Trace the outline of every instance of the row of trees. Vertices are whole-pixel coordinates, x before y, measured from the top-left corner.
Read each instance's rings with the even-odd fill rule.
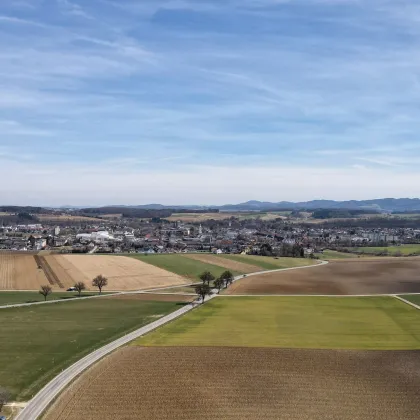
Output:
[[[102,289],[107,286],[108,282],[108,279],[102,275],[97,275],[92,281],[92,285],[93,287],[97,287],[99,290],[99,294],[101,294],[102,293]],[[44,299],[46,302],[48,296],[52,293],[52,289],[50,285],[44,285],[40,288],[39,292],[43,297],[44,295]],[[85,283],[80,281],[76,283],[73,287],[74,287],[75,291],[77,291],[80,297],[82,292],[86,289],[86,287]]]
[[[205,271],[199,276],[203,283],[195,287],[195,291],[201,298],[203,303],[206,296],[211,294],[211,290],[210,283],[213,282],[213,286],[218,289],[218,293],[223,288],[228,287],[233,282],[234,278],[233,274],[229,271],[223,272],[217,279],[210,271]]]

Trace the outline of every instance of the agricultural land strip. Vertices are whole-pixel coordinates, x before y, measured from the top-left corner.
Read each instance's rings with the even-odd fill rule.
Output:
[[[226,298],[220,297],[212,300],[198,309],[136,341],[135,345],[146,346],[209,346],[272,347],[334,349],[399,350],[407,350],[420,349],[420,313],[414,308],[392,297],[374,297],[335,299],[324,297],[246,297]]]
[[[76,377],[93,364],[116,349],[130,342],[183,315],[196,307],[194,302],[184,306],[176,311],[169,314],[150,324],[122,337],[107,345],[93,352],[84,358],[76,362],[53,379],[33,397],[25,408],[19,415],[17,420],[32,420],[38,418],[59,393]],[[207,296],[206,301],[212,300],[217,295]],[[142,295],[151,299],[153,295],[144,294]],[[171,295],[172,300],[178,296]],[[307,267],[299,267],[302,269]],[[292,270],[297,268],[291,268]]]
[[[212,419],[249,420],[263,419],[274,420],[284,419],[291,420],[417,420],[420,416],[420,397],[418,391],[420,387],[420,351],[388,352],[274,349],[253,348],[179,347],[145,348],[129,346],[119,350],[91,368],[73,383],[53,405],[44,420],[77,420],[87,417],[92,420],[108,418],[161,420]]]
[[[175,254],[160,254],[158,255],[128,255],[131,257],[140,261],[160,268],[169,272],[171,272],[183,277],[191,281],[200,281],[199,276],[205,271],[211,271],[216,277],[221,275],[227,269],[225,268],[214,264],[206,263],[189,258],[185,255]],[[231,270],[235,276],[241,273]],[[185,284],[187,281],[183,280]]]
[[[252,261],[248,262],[242,262],[229,259],[221,257],[216,255],[210,254],[186,254],[185,257],[208,264],[213,264],[224,268],[228,270],[232,270],[236,272],[243,273],[250,273],[254,272],[261,271],[261,267],[257,265],[252,265]]]
[[[183,297],[173,296],[169,299],[164,297],[162,302],[159,295],[145,295],[144,299],[136,298],[129,295],[119,297],[87,298],[62,304],[34,305],[29,307],[4,309],[0,311],[0,319],[2,326],[0,330],[0,374],[3,386],[7,387],[18,401],[26,401],[52,378],[69,365],[100,347],[120,337],[176,310],[185,303]]]
[[[250,275],[234,283],[225,293],[229,294],[247,295],[280,294],[347,295],[401,294],[420,292],[420,279],[418,275],[420,271],[420,259],[416,258],[393,259],[387,258],[383,259],[355,260],[337,260],[316,269],[266,273],[255,277]]]

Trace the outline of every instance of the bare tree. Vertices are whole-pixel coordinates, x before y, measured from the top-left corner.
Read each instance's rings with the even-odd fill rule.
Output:
[[[221,278],[217,278],[214,282],[214,287],[216,287],[220,293],[221,288],[224,286],[225,281]]]
[[[86,289],[86,287],[84,283],[85,282],[77,282],[74,286],[76,290],[79,294],[79,298],[81,295],[82,291]]]
[[[4,405],[8,403],[9,402],[11,398],[11,394],[6,388],[0,387],[0,413],[2,410]]]
[[[232,284],[233,280],[234,280],[234,276],[233,276],[232,272],[228,271],[224,271],[220,277],[224,282],[225,283],[225,287],[228,287],[228,285]]]
[[[214,280],[215,279],[214,275],[210,272],[209,271],[205,271],[198,277],[203,281],[203,285],[204,284],[210,285],[210,282]]]
[[[42,285],[39,291],[40,294],[44,296],[44,300],[46,301],[49,294],[50,295],[52,293],[52,289],[51,286],[47,285]]]
[[[211,294],[211,289],[209,285],[204,283],[199,285],[198,284],[195,288],[195,292],[201,297],[203,304],[206,296]]]
[[[102,292],[102,288],[108,285],[108,279],[102,275],[101,274],[99,275],[93,279],[92,284],[93,287],[98,287],[100,295]]]

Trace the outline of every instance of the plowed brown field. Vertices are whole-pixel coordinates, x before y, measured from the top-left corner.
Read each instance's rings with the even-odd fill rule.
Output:
[[[222,348],[150,348],[128,347],[116,352],[92,368],[67,389],[47,413],[45,420],[114,419],[174,420],[197,419],[211,420],[218,419],[245,420],[264,419],[309,420],[418,420],[420,416],[420,351],[409,352],[353,351]]]
[[[49,283],[42,269],[39,269],[32,254],[14,253],[4,253],[0,252],[0,290],[31,290],[38,289],[42,285],[48,285]]]
[[[213,264],[224,268],[242,273],[249,273],[263,271],[261,267],[254,265],[231,260],[214,255],[200,254],[186,254],[185,257],[196,260],[206,263]]]
[[[307,269],[263,274],[242,279],[232,285],[225,293],[230,294],[336,294],[341,295],[364,294],[383,294],[420,293],[420,259],[416,258],[398,259],[356,260],[351,261],[345,260],[331,262],[327,265]]]
[[[61,281],[65,288],[73,285],[78,281],[82,281],[86,283],[87,288],[91,288],[91,282],[93,278],[101,274],[108,278],[108,285],[105,290],[138,290],[176,285],[181,285],[188,282],[180,276],[133,258],[118,256],[82,255],[53,255],[45,257],[50,265],[54,267],[54,272]]]

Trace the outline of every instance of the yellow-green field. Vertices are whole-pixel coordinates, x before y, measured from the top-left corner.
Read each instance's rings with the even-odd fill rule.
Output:
[[[420,349],[420,311],[392,297],[331,298],[325,297],[217,297],[206,304],[136,341],[135,345],[150,346],[219,346],[301,348],[328,349],[369,349],[373,350]]]

